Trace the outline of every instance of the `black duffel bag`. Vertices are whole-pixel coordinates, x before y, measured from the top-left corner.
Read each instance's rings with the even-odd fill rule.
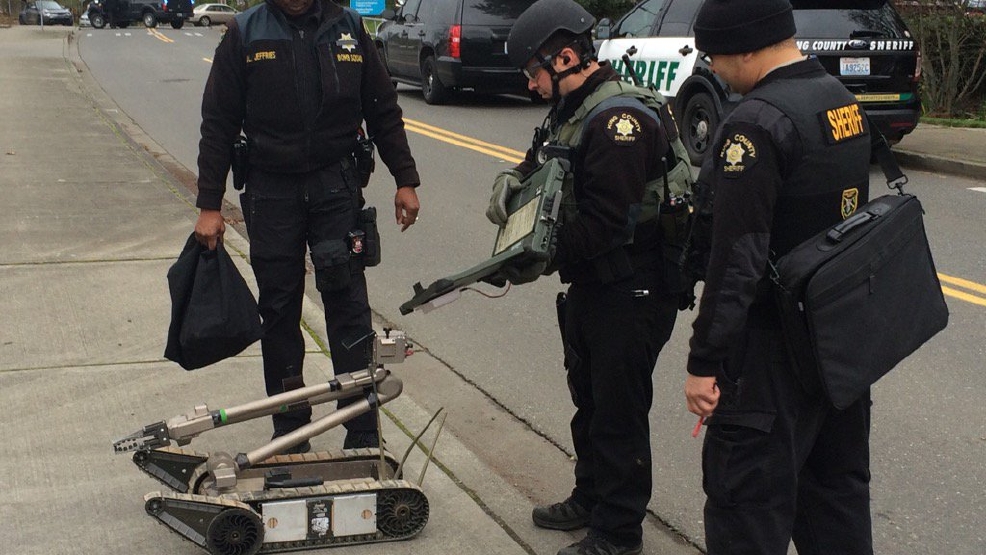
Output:
[[[238,354],[262,336],[261,321],[256,300],[220,240],[215,250],[209,250],[197,241],[192,233],[178,258],[168,271],[169,288],[172,301],[172,314],[164,357],[180,364],[186,370],[197,369]]]
[[[921,203],[913,195],[901,194],[880,197],[860,207],[854,215],[798,246],[774,263],[773,278],[784,334],[802,381],[810,391],[821,389],[835,407],[841,409],[850,405],[876,381],[947,325],[948,313],[924,228]]]

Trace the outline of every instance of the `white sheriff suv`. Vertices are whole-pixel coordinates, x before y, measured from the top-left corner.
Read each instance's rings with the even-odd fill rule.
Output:
[[[854,93],[874,123],[893,145],[916,127],[922,109],[917,89],[920,76],[920,56],[916,42],[892,4],[886,0],[792,0],[797,28],[796,41],[803,52],[817,56],[824,67]],[[597,27],[597,48],[599,59],[607,61],[630,82],[632,68],[642,84],[653,86],[671,100],[684,143],[693,164],[698,165],[707,150],[718,123],[740,98],[709,70],[707,60],[695,47],[692,25],[703,0],[642,0],[616,23],[602,18]]]

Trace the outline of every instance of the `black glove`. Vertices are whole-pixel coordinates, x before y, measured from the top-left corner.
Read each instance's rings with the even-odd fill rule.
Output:
[[[520,266],[509,265],[502,268],[501,271],[508,281],[514,285],[518,285],[533,282],[544,273],[548,265],[548,260],[537,260]]]
[[[555,258],[558,228],[556,227],[552,232],[549,238],[549,248],[545,254],[533,260],[526,261],[517,265],[509,264],[500,269],[500,273],[512,284],[517,285],[532,282],[542,275],[549,275],[559,269],[551,263]]]

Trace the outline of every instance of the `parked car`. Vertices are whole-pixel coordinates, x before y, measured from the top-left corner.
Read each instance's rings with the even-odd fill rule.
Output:
[[[393,81],[422,86],[424,100],[431,105],[446,102],[450,92],[463,89],[492,94],[510,93],[528,96],[527,81],[519,70],[511,66],[506,51],[506,40],[515,20],[534,0],[408,0],[396,11],[386,9],[382,15],[386,20],[378,27],[375,42]]]
[[[169,23],[173,28],[178,29],[182,27],[186,19],[190,18],[193,12],[193,0],[94,0],[90,5],[88,11],[89,17],[93,27],[100,29],[107,25],[124,28],[135,22],[140,21],[148,28],[156,27],[160,23]]]
[[[67,9],[54,0],[40,0],[27,3],[17,19],[21,25],[41,25],[43,16],[43,23],[46,25],[52,25],[57,24],[69,26],[74,25],[74,15]]]
[[[829,73],[837,77],[857,98],[875,125],[891,143],[896,143],[917,126],[921,110],[918,86],[921,72],[918,45],[892,4],[886,0],[792,0],[797,28],[796,41],[802,52],[816,56]],[[628,58],[642,80],[673,100],[683,141],[694,164],[698,164],[707,150],[718,123],[739,98],[709,68],[707,61],[695,48],[692,25],[702,0],[643,0],[615,24],[605,19],[600,22],[597,31],[599,58],[610,62],[630,81],[630,70],[621,58],[631,47],[637,50]]]
[[[89,19],[88,10],[88,5],[85,10],[81,14],[79,18],[79,28],[87,27],[91,27],[91,23]]]
[[[237,10],[224,4],[212,3],[214,4],[203,4],[195,6],[193,13],[188,21],[198,26],[209,26],[213,24],[225,24],[232,20],[235,15],[239,13]]]

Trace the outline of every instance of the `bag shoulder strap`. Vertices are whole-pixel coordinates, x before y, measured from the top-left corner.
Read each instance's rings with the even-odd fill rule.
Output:
[[[870,131],[871,143],[871,152],[876,158],[887,181],[888,188],[897,190],[899,194],[904,195],[903,186],[908,183],[908,178],[902,171],[888,143],[880,130],[874,126],[871,119],[864,109],[863,113]]]

